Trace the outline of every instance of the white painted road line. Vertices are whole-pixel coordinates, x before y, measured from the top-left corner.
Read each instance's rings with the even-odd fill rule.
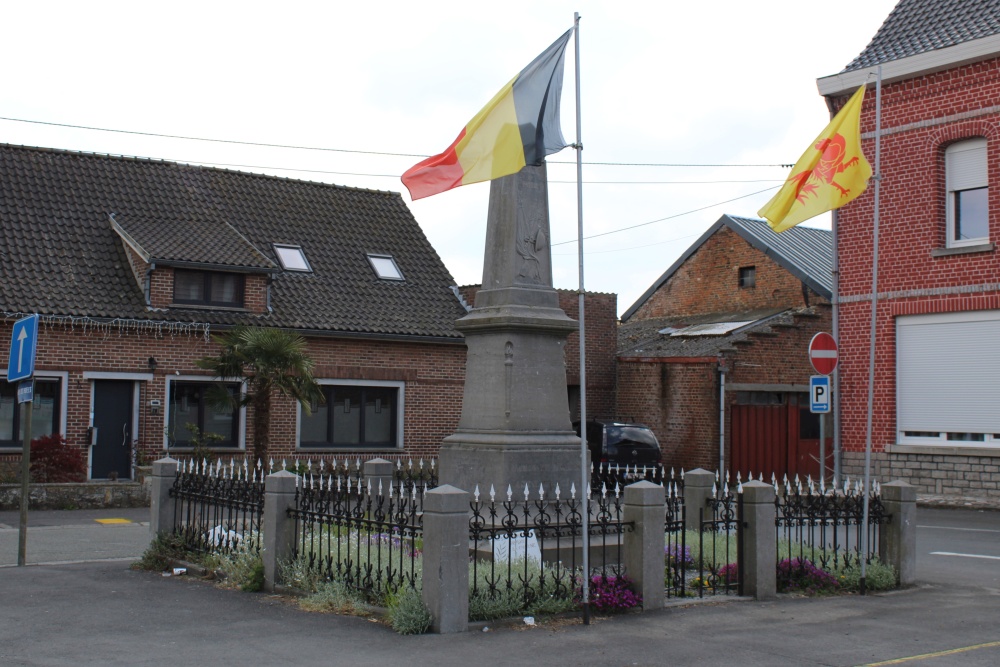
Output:
[[[975,554],[967,554],[948,552],[930,552],[930,555],[951,556],[955,557],[974,558],[981,559],[1000,560],[1000,556],[995,556]]]
[[[929,529],[950,530],[968,532],[1000,533],[1000,530],[988,529],[981,529],[967,528],[944,526],[922,525],[918,525],[917,529]]]

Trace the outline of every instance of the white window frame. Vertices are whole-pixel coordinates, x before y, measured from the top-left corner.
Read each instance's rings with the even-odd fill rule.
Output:
[[[395,259],[392,255],[372,253],[368,253],[367,257],[373,270],[381,280],[400,281],[404,281],[405,277]],[[390,269],[395,272],[395,276],[387,272]]]
[[[946,247],[953,248],[981,245],[989,242],[989,236],[966,239],[956,239],[956,193],[969,190],[989,187],[988,176],[987,142],[985,138],[980,137],[961,141],[949,145],[945,150],[946,206],[946,216],[947,226]],[[987,207],[987,225],[989,218],[989,211]]]
[[[387,387],[396,388],[398,397],[396,429],[396,442],[390,449],[395,450],[404,450],[405,414],[405,381],[386,381],[324,378],[315,380],[321,385],[372,387]],[[296,451],[303,452],[348,451],[354,452],[371,451],[386,451],[387,448],[375,448],[362,446],[346,447],[341,446],[331,447],[301,447],[301,434],[303,413],[301,405],[298,405],[296,420],[296,430],[295,443]]]
[[[208,378],[204,375],[167,375],[165,379],[165,398],[162,412],[163,416],[163,452],[178,452],[183,453],[191,451],[192,447],[174,446],[169,446],[170,429],[171,391],[173,382],[210,384],[219,381],[217,378]],[[238,419],[237,432],[237,442],[235,447],[221,447],[216,450],[219,452],[246,452],[246,435],[247,423],[245,406],[241,406],[236,413]],[[246,382],[240,382],[240,396],[246,396]]]
[[[312,272],[311,266],[301,246],[289,244],[280,244],[276,243],[272,245],[276,255],[284,270],[295,272]],[[301,262],[301,266],[295,265],[294,261],[297,257]],[[289,256],[286,257],[286,251]]]

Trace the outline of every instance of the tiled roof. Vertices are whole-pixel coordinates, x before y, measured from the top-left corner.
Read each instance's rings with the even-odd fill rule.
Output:
[[[869,44],[843,71],[847,72],[857,70],[1000,33],[1000,0],[900,0]]]
[[[738,234],[754,247],[763,252],[817,293],[829,299],[832,295],[832,280],[833,258],[832,231],[805,227],[798,225],[779,234],[774,232],[764,220],[727,215],[723,215],[670,266],[622,316],[621,320],[625,322],[713,235],[725,225]]]
[[[231,225],[225,222],[208,225],[201,221],[189,218],[169,220],[128,214],[113,214],[112,218],[121,235],[133,244],[147,262],[169,265],[173,263],[196,264],[252,270],[273,270],[277,268],[274,262],[269,259]]]
[[[0,312],[63,316],[191,322],[219,325],[254,323],[318,333],[389,337],[412,336],[461,340],[453,323],[466,312],[449,288],[455,282],[398,193],[359,189],[152,160],[115,157],[0,144]],[[301,245],[313,271],[309,273],[276,271],[271,288],[270,315],[208,310],[150,310],[129,266],[121,235],[113,229],[109,214],[142,251],[167,261],[190,261],[241,267],[248,271],[270,271],[280,267],[271,244]],[[392,254],[405,276],[404,282],[377,279],[366,257],[367,253]]]

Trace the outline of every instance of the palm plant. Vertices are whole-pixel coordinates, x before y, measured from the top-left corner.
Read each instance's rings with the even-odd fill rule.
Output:
[[[253,410],[252,420],[253,450],[255,460],[266,462],[270,438],[270,422],[272,398],[275,392],[297,400],[308,415],[313,402],[322,403],[324,398],[321,388],[313,376],[314,363],[307,353],[305,339],[293,333],[278,329],[250,326],[240,326],[212,338],[221,346],[218,356],[201,358],[196,363],[199,367],[213,372],[219,381],[212,395],[213,403],[236,407],[251,406]],[[244,395],[234,395],[226,390],[223,382],[242,381],[247,389]]]

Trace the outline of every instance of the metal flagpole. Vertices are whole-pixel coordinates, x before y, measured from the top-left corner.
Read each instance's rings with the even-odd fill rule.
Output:
[[[869,367],[867,407],[864,491],[860,591],[863,596],[866,592],[866,564],[868,549],[870,490],[870,477],[873,423],[874,374],[877,311],[877,294],[880,191],[881,173],[880,167],[881,157],[880,137],[881,129],[881,85],[882,73],[880,64],[877,68],[876,83],[875,133],[875,148],[873,238],[873,254],[869,359]]]
[[[590,624],[589,591],[589,517],[590,507],[589,472],[587,468],[586,371],[584,258],[583,245],[582,170],[582,146],[581,131],[579,13],[574,12],[575,40],[576,126],[577,186],[579,291],[578,296],[580,411],[581,435],[581,494],[584,499],[582,517],[582,556],[583,572],[582,591],[583,621],[586,626]]]

